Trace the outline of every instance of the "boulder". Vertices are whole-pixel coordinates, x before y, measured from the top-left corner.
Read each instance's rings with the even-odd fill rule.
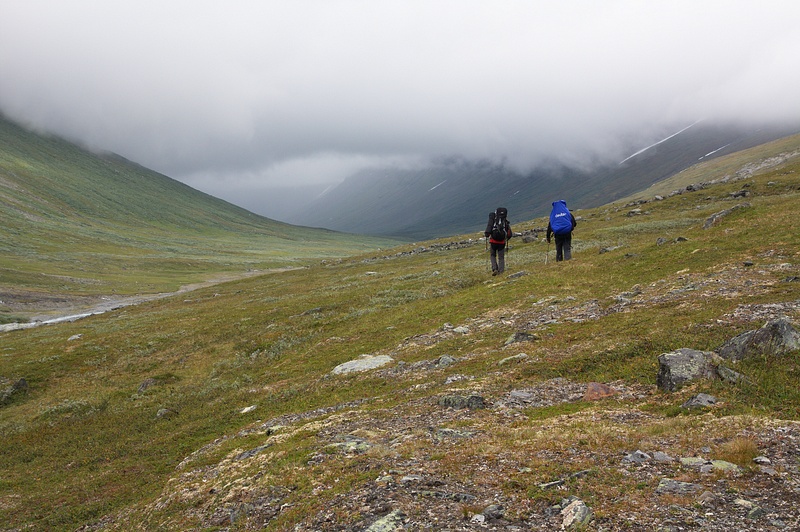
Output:
[[[446,408],[461,409],[468,409],[473,410],[486,408],[486,404],[484,399],[482,396],[473,394],[467,397],[459,395],[452,395],[441,397],[438,402],[439,405]]]
[[[385,355],[363,355],[358,359],[349,361],[337,366],[332,370],[332,374],[337,375],[357,372],[361,372],[381,367],[390,363],[393,361],[392,357]]]
[[[21,378],[12,383],[8,380],[0,377],[0,386],[4,386],[0,390],[0,406],[11,402],[14,397],[21,394],[27,393],[29,387],[26,379]]]
[[[684,348],[672,352],[661,354],[659,358],[659,370],[657,378],[657,388],[667,391],[675,391],[687,382],[699,379],[714,378],[718,376],[713,353]]]
[[[591,382],[588,385],[583,397],[583,401],[594,401],[612,397],[619,394],[619,391],[603,383]]]
[[[724,359],[735,361],[761,356],[774,356],[779,357],[796,350],[800,349],[800,335],[787,318],[781,318],[769,321],[759,329],[746,332],[735,337],[723,344],[716,352]]]

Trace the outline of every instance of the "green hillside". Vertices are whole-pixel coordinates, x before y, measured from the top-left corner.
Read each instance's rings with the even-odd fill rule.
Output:
[[[800,350],[726,363],[728,379],[704,378],[669,393],[656,386],[660,355],[680,349],[714,351],[729,339],[783,316],[800,328],[800,166],[800,139],[787,140],[781,164],[762,166],[764,152],[735,154],[703,167],[696,180],[712,183],[704,188],[630,206],[622,202],[579,211],[572,261],[555,264],[552,247],[533,231],[546,225],[544,217],[514,224],[528,239],[512,238],[506,275],[491,278],[484,243],[464,237],[410,245],[233,281],[75,321],[0,333],[0,435],[0,530],[271,530],[275,531],[406,530],[793,530],[800,524],[800,424]],[[565,525],[565,512],[580,501],[589,511],[586,524]],[[333,369],[356,360],[389,362],[368,371],[344,373]],[[682,406],[700,392],[714,397],[713,405],[696,409]],[[724,181],[717,178],[751,165],[763,168]],[[608,395],[585,396],[592,382],[610,388]],[[72,254],[72,272],[86,267]]]
[[[305,265],[311,259],[342,256],[392,243],[388,240],[350,236],[330,231],[293,226],[266,219],[115,156],[95,154],[59,138],[37,134],[0,117],[0,257],[0,292],[19,294],[19,290],[78,295],[174,291],[180,286],[220,274]]]

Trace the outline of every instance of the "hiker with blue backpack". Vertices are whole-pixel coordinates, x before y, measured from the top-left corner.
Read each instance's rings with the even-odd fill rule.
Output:
[[[492,275],[495,276],[503,273],[505,268],[505,251],[507,247],[507,242],[513,235],[510,224],[507,219],[507,209],[503,207],[499,207],[493,212],[489,214],[489,220],[486,228],[484,234],[488,241],[491,249],[490,254],[492,271]]]
[[[569,210],[564,200],[558,200],[552,203],[552,208],[547,229],[546,238],[548,245],[551,240],[551,234],[555,235],[556,253],[556,261],[571,260],[571,246],[572,232],[577,224],[575,218]]]

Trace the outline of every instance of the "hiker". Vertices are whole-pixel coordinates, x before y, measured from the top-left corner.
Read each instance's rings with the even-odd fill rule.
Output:
[[[503,207],[499,207],[493,212],[489,214],[489,220],[484,235],[488,240],[491,249],[490,254],[491,259],[492,275],[495,276],[504,272],[505,266],[505,253],[508,241],[513,234],[509,223],[507,219],[507,209]]]
[[[548,245],[551,241],[551,234],[555,234],[556,252],[556,261],[571,260],[571,248],[572,232],[577,224],[575,218],[569,210],[564,200],[559,200],[552,203],[552,208],[546,234],[546,238]]]

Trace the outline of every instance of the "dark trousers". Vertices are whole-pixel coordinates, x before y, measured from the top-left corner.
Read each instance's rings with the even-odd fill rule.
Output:
[[[569,260],[571,259],[571,233],[564,235],[555,235],[556,257],[556,261]]]
[[[505,244],[501,244],[491,243],[491,253],[490,251],[492,271],[499,273],[503,273],[505,268],[504,253],[505,255]]]

